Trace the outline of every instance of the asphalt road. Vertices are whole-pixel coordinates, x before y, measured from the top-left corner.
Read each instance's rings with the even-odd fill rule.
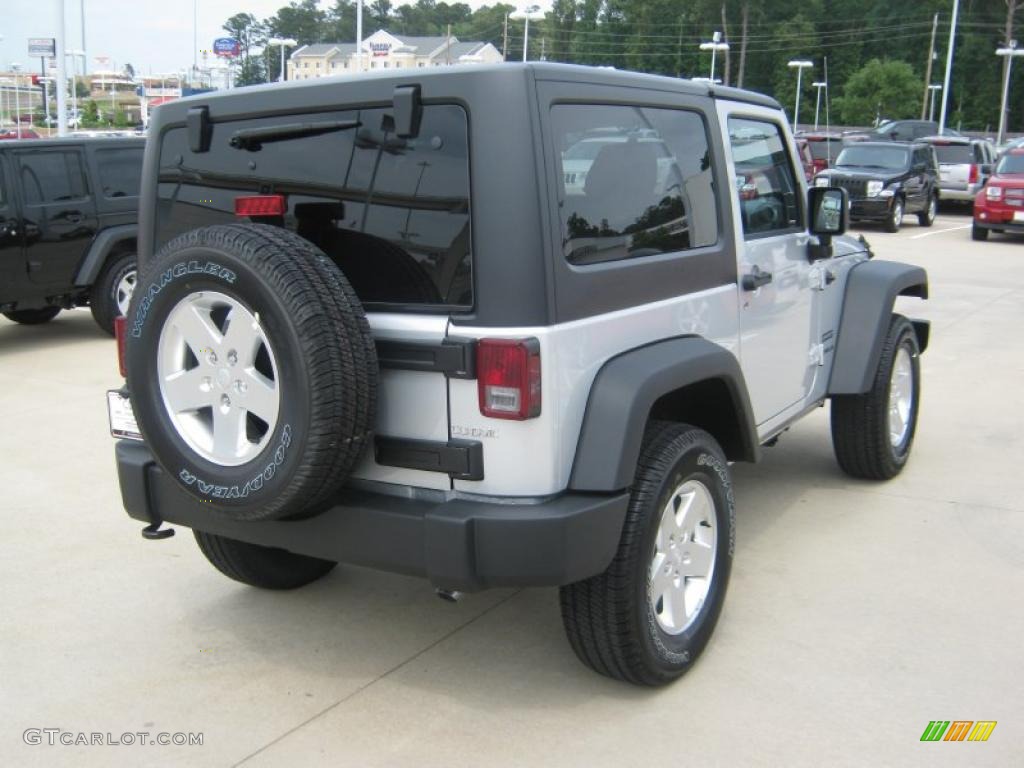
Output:
[[[946,213],[927,231],[910,222],[896,235],[864,229],[879,256],[923,264],[930,272],[932,300],[901,299],[907,312],[933,320],[932,345],[923,358],[923,401],[914,455],[904,474],[885,485],[853,481],[840,474],[832,456],[826,408],[797,425],[757,465],[734,467],[738,515],[737,555],[725,610],[709,649],[686,677],[666,689],[642,690],[601,678],[577,663],[561,633],[556,590],[508,590],[472,595],[455,605],[440,602],[424,581],[347,567],[293,594],[264,593],[226,580],[205,562],[187,532],[164,542],[147,543],[121,509],[102,393],[118,383],[113,342],[96,330],[88,311],[66,312],[46,327],[19,327],[0,319],[0,464],[5,544],[0,562],[0,765],[376,766],[635,765],[752,766],[1007,766],[1024,764],[1024,437],[1024,239],[972,243],[966,216]],[[91,745],[26,745],[23,734],[30,728],[106,734],[202,732],[202,746]],[[920,743],[929,720],[997,720],[986,743]]]

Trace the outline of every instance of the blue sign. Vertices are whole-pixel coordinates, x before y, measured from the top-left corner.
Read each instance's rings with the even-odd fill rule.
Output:
[[[213,45],[213,51],[215,55],[226,57],[237,57],[240,53],[240,45],[237,39],[231,38],[219,38],[214,40]]]

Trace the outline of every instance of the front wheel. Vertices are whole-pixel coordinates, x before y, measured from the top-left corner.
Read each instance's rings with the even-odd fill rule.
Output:
[[[886,480],[898,475],[908,460],[916,429],[920,388],[919,346],[912,323],[900,315],[893,315],[878,364],[872,388],[864,394],[833,396],[831,408],[831,427],[834,451],[840,467],[851,476],[865,479]]]
[[[988,239],[989,231],[987,228],[978,226],[976,223],[972,225],[972,240],[979,241],[984,241]]]
[[[938,198],[932,194],[925,209],[917,214],[919,225],[923,227],[931,227],[936,219],[938,208]]]
[[[571,646],[580,660],[599,674],[641,685],[660,685],[672,681],[687,671],[709,641],[722,607],[731,569],[734,541],[734,513],[732,487],[727,461],[715,440],[705,431],[683,424],[652,422],[648,428],[617,553],[603,574],[560,588],[562,620]]]
[[[324,576],[336,566],[334,562],[297,554],[281,549],[266,547],[194,530],[194,535],[200,550],[212,565],[229,578],[248,585],[264,589],[281,590],[293,589],[304,586]]]
[[[55,318],[61,311],[61,307],[44,307],[46,308],[23,310],[17,310],[2,313],[4,317],[14,322],[25,325],[38,325],[46,323]]]
[[[895,198],[889,215],[884,224],[885,231],[892,233],[898,232],[902,223],[904,215],[904,202],[899,198]]]

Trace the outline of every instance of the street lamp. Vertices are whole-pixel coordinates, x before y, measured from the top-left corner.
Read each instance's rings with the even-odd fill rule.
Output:
[[[11,62],[10,67],[14,74],[15,98],[16,120],[16,136],[19,141],[22,137],[21,132],[20,105],[20,92],[18,79],[21,68],[21,63]]]
[[[788,67],[797,69],[798,75],[795,103],[793,126],[794,132],[798,126],[799,111],[801,92],[802,73],[803,69],[813,67],[813,62],[805,60],[792,60],[788,62]]]
[[[1017,49],[1015,40],[1011,40],[1008,47],[1000,48],[996,50],[996,55],[1000,56],[1007,57],[1007,61],[1006,74],[1003,85],[999,127],[997,139],[997,146],[1002,144],[1005,140],[1007,105],[1011,71],[1013,59],[1018,56],[1024,55],[1024,49]]]
[[[81,117],[78,111],[77,98],[77,58],[81,56],[83,63],[83,79],[87,74],[86,70],[87,64],[84,50],[74,49],[70,50],[65,50],[65,56],[72,56],[72,85],[71,89],[72,105],[72,113],[76,122],[76,128],[81,128]]]
[[[822,89],[826,89],[826,96],[828,86],[827,82],[821,82],[817,81],[812,83],[812,86],[817,89],[814,129],[816,131],[818,130],[819,122],[819,114],[821,98],[821,93]]]
[[[285,46],[294,46],[298,44],[295,39],[287,38],[270,38],[267,42],[269,46],[280,45],[281,53],[281,71],[279,75],[278,81],[281,82],[285,80]]]
[[[510,14],[509,17],[516,20],[521,19],[525,19],[524,32],[524,39],[523,62],[527,62],[528,52],[529,21],[532,19],[538,19],[543,18],[539,5],[531,5],[521,11],[517,11]]]
[[[701,43],[698,48],[703,51],[711,51],[711,66],[709,79],[713,84],[715,81],[715,64],[716,54],[719,50],[724,52],[729,50],[729,44],[721,41],[721,32],[714,31],[712,41]]]
[[[943,90],[943,86],[940,84],[931,84],[928,86],[929,94],[929,121],[934,121],[934,110],[935,100],[938,92]]]

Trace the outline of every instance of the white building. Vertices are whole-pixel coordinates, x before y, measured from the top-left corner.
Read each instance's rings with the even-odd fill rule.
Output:
[[[362,49],[362,70],[433,67],[460,64],[499,63],[503,61],[502,54],[489,42],[461,42],[455,37],[398,37],[383,29],[364,39]],[[300,47],[292,53],[287,63],[287,76],[289,80],[300,80],[359,71],[355,43],[323,43]]]

